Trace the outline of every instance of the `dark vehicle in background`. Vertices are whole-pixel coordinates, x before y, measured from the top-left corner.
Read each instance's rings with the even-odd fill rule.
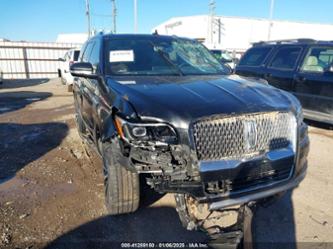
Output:
[[[227,65],[233,70],[235,69],[235,67],[239,61],[238,58],[233,57],[231,53],[225,50],[215,49],[211,49],[210,51],[222,64]]]
[[[292,93],[299,99],[303,107],[305,118],[331,124],[333,124],[333,42],[325,41],[318,41],[307,39],[299,39],[295,40],[290,40],[266,42],[255,43],[244,55],[236,68],[236,74],[244,76],[257,77],[267,80],[269,84],[276,87]]]
[[[78,130],[84,141],[93,146],[103,159],[106,205],[111,215],[134,212],[139,206],[140,194],[139,173],[148,184],[159,193],[176,193],[176,201],[182,222],[188,228],[187,224],[193,217],[185,213],[184,206],[207,202],[210,210],[219,210],[230,206],[239,205],[275,195],[297,186],[305,176],[307,165],[308,140],[307,127],[303,120],[301,105],[295,97],[268,85],[234,75],[227,75],[228,70],[202,45],[196,41],[177,37],[153,35],[106,35],[100,34],[87,41],[80,52],[79,61],[71,66],[71,72],[75,79],[73,89]]]

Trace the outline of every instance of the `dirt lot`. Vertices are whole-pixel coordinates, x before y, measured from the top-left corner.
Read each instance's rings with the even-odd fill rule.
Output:
[[[108,216],[104,207],[103,181],[100,160],[93,152],[85,150],[78,135],[73,118],[73,97],[58,80],[7,81],[0,89],[0,247],[15,248],[41,248],[47,246],[56,248],[97,248],[110,242],[161,242],[206,241],[207,237],[202,232],[190,232],[182,228],[175,210],[173,196],[169,195],[162,196],[146,190],[142,203],[142,207],[134,214],[112,217]],[[319,125],[310,127],[311,148],[309,158],[309,167],[307,176],[298,189],[286,195],[276,203],[266,208],[258,208],[254,220],[255,238],[257,242],[316,242],[316,244],[305,243],[302,245],[315,245],[325,248],[333,248],[333,172],[332,168],[333,150],[333,131]],[[332,242],[332,244],[322,244],[318,242]]]

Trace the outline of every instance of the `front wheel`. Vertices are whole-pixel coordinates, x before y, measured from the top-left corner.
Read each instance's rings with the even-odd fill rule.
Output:
[[[110,215],[115,215],[133,212],[137,210],[139,206],[140,196],[140,191],[139,174],[129,171],[118,162],[115,157],[117,153],[114,151],[118,151],[119,147],[114,146],[110,143],[103,143],[102,148],[104,171],[105,197],[107,209]]]

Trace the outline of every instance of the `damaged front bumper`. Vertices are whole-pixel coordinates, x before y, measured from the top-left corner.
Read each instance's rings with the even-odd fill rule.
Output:
[[[205,203],[209,203],[210,210],[216,210],[230,206],[237,205],[265,198],[288,190],[297,187],[306,175],[307,163],[307,157],[309,149],[309,141],[307,133],[307,126],[303,123],[298,130],[297,148],[296,152],[289,148],[269,152],[259,157],[238,161],[233,160],[219,161],[198,161],[189,146],[185,145],[151,146],[147,147],[135,146],[119,141],[121,145],[119,153],[117,157],[125,167],[134,172],[140,173],[144,173],[148,184],[157,191],[163,193],[179,193],[188,194],[195,198],[198,202]]]
[[[268,187],[257,192],[250,193],[246,195],[237,197],[235,198],[231,198],[215,202],[210,203],[209,208],[211,210],[219,210],[226,207],[238,205],[254,201],[272,196],[282,192],[284,192],[294,188],[298,186],[300,183],[305,177],[306,173],[306,169],[307,167],[305,165],[299,175],[289,180],[289,181],[278,184],[274,184],[274,186]]]

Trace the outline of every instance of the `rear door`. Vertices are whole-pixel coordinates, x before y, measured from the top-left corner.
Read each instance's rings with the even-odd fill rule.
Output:
[[[93,79],[85,78],[84,80],[83,95],[83,107],[84,117],[85,121],[92,130],[94,129],[94,118],[93,120],[94,112],[99,102],[99,94],[100,96],[99,90],[98,83],[97,79]],[[91,42],[91,46],[87,45],[87,50],[90,49],[87,53],[86,57],[83,55],[83,60],[92,64],[94,74],[99,74],[100,47],[101,45],[99,38]]]
[[[91,87],[90,79],[82,77],[80,77],[79,80],[80,91],[81,103],[81,112],[82,118],[86,125],[90,128],[92,127],[91,121],[89,116],[90,112],[91,100],[91,94],[90,85]],[[81,58],[81,62],[89,62],[90,55],[92,51],[94,45],[94,41],[89,41],[83,53]]]
[[[311,118],[320,120],[329,119],[333,123],[333,73],[328,72],[328,68],[333,64],[333,46],[312,45],[310,46],[298,72],[295,77],[295,94],[299,99],[305,111],[306,116],[312,116]]]
[[[236,74],[243,76],[263,78],[265,70],[264,65],[268,58],[273,48],[272,46],[256,46],[251,48],[244,54],[236,68]]]
[[[286,91],[293,92],[294,90],[294,77],[297,66],[302,54],[303,50],[302,46],[280,46],[274,53],[273,57],[271,59],[268,64],[264,74],[264,78],[268,81],[269,84],[278,88]]]

